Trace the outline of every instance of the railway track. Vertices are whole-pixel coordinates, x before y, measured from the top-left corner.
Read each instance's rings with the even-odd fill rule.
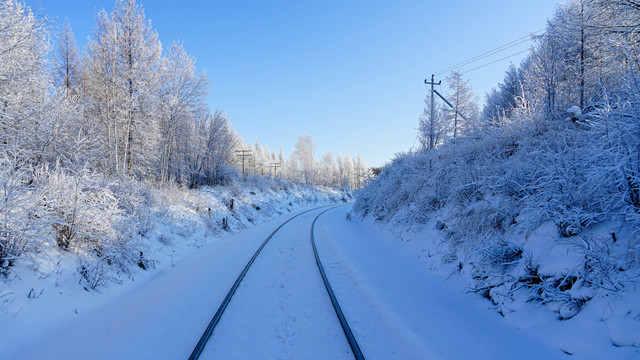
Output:
[[[316,246],[314,236],[314,230],[315,224],[319,217],[326,212],[341,206],[330,205],[305,211],[295,215],[285,221],[281,224],[263,241],[237,278],[235,282],[218,308],[215,314],[199,340],[188,360],[197,360],[201,355],[224,313],[245,276],[263,249],[278,231],[282,229],[289,222],[300,216],[313,211],[317,211],[323,208],[327,208],[320,212],[314,219],[311,225],[310,239],[314,254],[317,267],[323,281],[326,290],[353,354],[354,358],[359,360],[365,359],[341,309],[324,270]]]

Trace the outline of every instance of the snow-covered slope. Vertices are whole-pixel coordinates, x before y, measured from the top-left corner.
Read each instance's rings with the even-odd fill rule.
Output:
[[[547,284],[535,284],[533,280],[528,284],[521,280],[526,276],[519,261],[504,272],[481,263],[476,254],[465,254],[463,250],[457,251],[450,246],[447,232],[437,228],[438,221],[435,217],[426,224],[417,226],[392,224],[382,224],[371,219],[364,220],[376,231],[385,234],[388,243],[384,245],[395,249],[419,261],[430,274],[424,281],[432,281],[430,276],[437,275],[448,288],[455,289],[461,297],[465,297],[488,309],[492,309],[512,327],[540,340],[549,347],[563,350],[574,359],[640,359],[638,344],[640,340],[640,290],[633,285],[618,292],[588,289],[576,284],[574,296],[590,295],[591,299],[580,307],[579,312],[565,304],[566,298],[558,288],[555,294],[545,293]],[[555,243],[560,237],[553,225],[545,224],[531,233],[523,247],[524,251],[537,259],[542,279],[550,282],[553,277],[572,269],[582,260],[581,255],[569,250],[568,245]],[[541,296],[536,299],[532,294]],[[572,317],[563,319],[568,314]]]
[[[515,327],[540,336],[544,341],[580,358],[640,358],[640,305],[638,241],[638,226],[634,219],[637,213],[628,203],[604,213],[597,205],[606,192],[604,188],[593,194],[577,188],[570,190],[579,197],[575,204],[553,191],[575,185],[586,170],[571,172],[572,176],[541,177],[549,183],[542,188],[536,175],[548,164],[541,160],[541,154],[563,156],[555,150],[537,149],[538,141],[549,141],[551,133],[538,135],[538,140],[508,133],[479,139],[471,137],[461,140],[456,144],[432,151],[400,156],[384,169],[380,176],[357,194],[354,213],[395,236],[397,245],[406,248],[444,279],[459,283],[460,289],[484,301]],[[590,222],[578,212],[596,214]],[[510,140],[519,144],[518,150],[512,153]],[[565,213],[553,212],[554,207],[567,209]],[[596,171],[598,164],[592,164],[590,171]]]

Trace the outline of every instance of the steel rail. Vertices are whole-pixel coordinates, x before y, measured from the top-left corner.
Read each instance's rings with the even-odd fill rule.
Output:
[[[261,251],[275,234],[286,224],[292,220],[306,213],[334,205],[328,205],[304,211],[288,219],[275,229],[264,241],[254,254],[236,280],[234,284],[231,288],[204,332],[194,349],[189,358],[189,360],[197,360],[204,349],[216,326],[220,320],[231,299],[251,266]]]
[[[316,263],[322,277],[324,284],[332,303],[337,316],[341,324],[354,356],[358,360],[363,360],[365,359],[348,323],[339,305],[336,297],[332,289],[319,257],[315,242],[314,231],[315,223],[321,215],[339,206],[337,206],[323,211],[317,215],[312,224],[311,229],[311,241],[316,261]]]

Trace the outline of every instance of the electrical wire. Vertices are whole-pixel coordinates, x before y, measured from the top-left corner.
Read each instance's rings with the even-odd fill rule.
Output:
[[[462,67],[478,61],[501,52],[521,44],[531,41],[534,37],[534,35],[545,30],[543,29],[530,33],[530,34],[507,43],[479,55],[473,57],[464,61],[448,67],[439,71],[434,74],[439,75],[448,72],[456,68]]]
[[[531,50],[527,49],[516,53],[502,58],[471,69],[465,71],[460,74],[465,74],[472,71],[485,67],[500,61],[513,57]]]
[[[541,29],[525,36],[512,41],[502,45],[498,47],[476,56],[441,70],[436,73],[441,73],[446,72],[454,68],[466,65],[486,57],[505,50],[519,44],[524,43],[531,40],[535,34],[542,32],[545,29]]]
[[[459,63],[437,72],[434,74],[439,75],[448,72],[456,68],[462,67],[491,56],[501,52],[530,41],[532,39],[528,38],[518,42],[497,50],[483,54],[461,63]]]

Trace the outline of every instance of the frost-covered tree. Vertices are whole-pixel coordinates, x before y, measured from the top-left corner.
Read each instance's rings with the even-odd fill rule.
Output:
[[[354,176],[355,172],[354,168],[354,164],[350,154],[347,153],[344,158],[339,154],[337,158],[337,161],[339,169],[339,174],[340,182],[339,186],[344,189],[352,189],[354,185]]]
[[[52,68],[54,92],[50,108],[52,128],[49,151],[50,163],[58,163],[62,166],[77,169],[86,167],[95,169],[95,164],[100,158],[100,141],[96,122],[87,119],[82,63],[69,21],[65,20],[57,39],[53,54]]]
[[[110,173],[143,176],[152,174],[157,167],[157,152],[159,136],[160,90],[160,63],[162,47],[157,34],[145,18],[143,9],[133,0],[117,0],[112,14],[108,14],[103,10],[97,14],[97,25],[87,49],[86,74],[89,116],[101,122],[102,126],[106,158],[105,168]]]
[[[326,186],[332,186],[336,187],[340,185],[338,180],[339,174],[339,169],[337,164],[331,152],[327,152],[322,158],[319,166],[321,170],[320,169],[320,173],[321,183]]]
[[[285,162],[283,168],[283,176],[287,179],[294,181],[301,182],[305,180],[301,177],[301,173],[295,152],[291,152]]]
[[[517,68],[512,63],[505,73],[503,82],[499,83],[497,87],[492,89],[486,96],[486,102],[483,111],[483,116],[484,120],[494,124],[499,123],[501,118],[510,118],[513,112],[521,103],[523,94],[523,79]]]
[[[125,118],[123,156],[123,169],[130,175],[134,169],[134,162],[140,174],[152,171],[157,143],[158,120],[156,113],[159,109],[158,98],[158,92],[161,78],[159,77],[160,59],[162,48],[157,34],[153,29],[150,22],[146,21],[142,7],[136,4],[135,0],[118,0],[112,13],[112,20],[115,26],[116,61],[118,74],[124,83],[125,97],[124,109]]]
[[[355,189],[359,189],[362,185],[362,182],[366,172],[367,168],[364,162],[361,157],[361,154],[358,152],[354,162],[354,185],[353,185]]]
[[[434,102],[433,118],[432,116],[430,99],[426,97],[424,111],[419,118],[419,124],[417,137],[420,145],[421,150],[432,150],[444,144],[447,135],[449,131],[449,127],[445,117],[443,105],[440,103]]]
[[[273,175],[272,164],[277,161],[275,154],[270,151],[267,145],[261,145],[256,138],[252,151],[252,158],[253,164],[252,169],[255,174],[263,176],[269,176]]]
[[[186,161],[185,157],[189,155],[192,141],[196,141],[195,137],[199,136],[204,139],[206,130],[196,128],[196,116],[206,112],[206,100],[208,81],[206,74],[196,72],[195,59],[187,54],[180,42],[174,42],[169,48],[163,59],[163,73],[161,85],[162,116],[160,120],[160,180],[165,181],[173,179],[180,182],[181,175],[185,172]]]
[[[215,114],[209,116],[207,123],[207,139],[204,160],[205,164],[204,169],[205,173],[206,183],[210,185],[222,185],[229,174],[234,160],[234,151],[238,148],[241,141],[231,124],[228,117],[224,112],[216,111]]]
[[[117,86],[115,47],[115,29],[106,11],[102,10],[96,14],[96,24],[86,50],[86,55],[83,60],[85,72],[85,87],[86,113],[87,121],[92,123],[99,133],[99,145],[102,156],[95,165],[105,174],[114,175],[120,170],[122,127],[118,119],[122,100],[122,96]]]
[[[301,172],[302,178],[305,184],[314,184],[316,173],[316,167],[315,152],[316,150],[313,136],[306,134],[299,136],[295,147],[294,156],[295,160],[298,164],[299,171]]]
[[[78,97],[81,89],[82,77],[81,61],[78,48],[75,40],[71,26],[67,18],[65,20],[60,31],[54,53],[54,70],[53,74],[54,86],[62,91],[66,97]]]
[[[472,127],[478,116],[478,111],[477,98],[472,90],[468,80],[463,80],[461,72],[453,71],[446,79],[449,90],[447,93],[449,102],[452,104],[452,108],[446,107],[445,111],[452,127],[452,136],[454,139],[468,128]]]
[[[526,80],[524,88],[526,101],[549,120],[559,120],[565,117],[565,110],[575,105],[582,110],[588,106],[596,105],[604,96],[616,96],[609,91],[621,87],[621,81],[624,77],[624,63],[628,61],[630,52],[638,46],[626,40],[633,32],[633,14],[624,4],[598,0],[576,0],[558,8],[553,18],[549,20],[544,34],[539,36],[531,54],[520,70]]]
[[[16,0],[5,0],[0,2],[0,152],[12,159],[32,164],[37,164],[43,162],[43,151],[46,151],[49,141],[51,123],[48,118],[46,106],[50,88],[50,78],[47,71],[48,33],[44,25],[23,2]]]

